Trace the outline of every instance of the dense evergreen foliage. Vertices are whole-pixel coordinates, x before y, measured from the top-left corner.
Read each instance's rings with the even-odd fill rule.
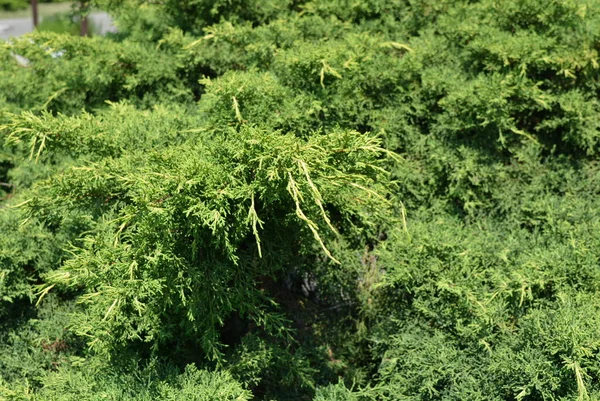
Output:
[[[120,32],[109,37],[84,38],[48,33],[35,33],[0,44],[0,400],[314,400],[600,400],[600,80],[600,2],[596,0],[260,0],[119,1],[105,0],[96,2],[116,16]]]

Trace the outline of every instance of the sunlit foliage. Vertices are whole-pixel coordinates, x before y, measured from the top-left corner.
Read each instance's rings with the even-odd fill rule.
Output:
[[[493,0],[163,1],[98,1],[115,15],[120,31],[109,37],[82,38],[36,33],[0,44],[0,398],[20,400],[177,400],[593,400],[600,397],[600,250],[599,85],[600,3],[596,0]]]

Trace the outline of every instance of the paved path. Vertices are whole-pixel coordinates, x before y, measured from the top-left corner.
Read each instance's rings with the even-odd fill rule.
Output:
[[[32,31],[33,29],[33,24],[31,18],[17,18],[6,20],[4,19],[0,20],[0,38],[4,39],[8,39],[10,37],[19,36]]]
[[[11,37],[19,36],[29,32],[33,31],[33,27],[32,18],[16,18],[12,19],[0,19],[0,39],[7,39]],[[105,34],[108,32],[114,32],[116,29],[109,15],[103,12],[94,12],[89,15],[89,18],[100,34]]]

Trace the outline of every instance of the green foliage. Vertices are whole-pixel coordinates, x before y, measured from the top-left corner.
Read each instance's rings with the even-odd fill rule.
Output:
[[[376,217],[389,208],[387,174],[382,168],[380,139],[341,129],[304,138],[242,124],[234,128],[222,124],[191,129],[200,117],[180,118],[176,109],[157,107],[151,111],[139,111],[125,104],[114,104],[96,116],[85,112],[77,116],[24,113],[6,116],[7,148],[27,159],[54,165],[54,173],[19,195],[28,199],[16,209],[27,217],[27,224],[35,224],[51,232],[66,231],[64,239],[50,249],[65,259],[62,267],[49,272],[35,263],[29,275],[18,275],[8,267],[10,301],[23,295],[16,289],[31,290],[26,280],[43,280],[46,284],[36,287],[39,296],[59,290],[61,294],[76,294],[81,307],[70,316],[69,329],[86,340],[93,353],[111,358],[141,351],[173,358],[215,359],[224,363],[222,350],[228,345],[227,326],[232,315],[240,316],[249,331],[280,342],[283,349],[274,348],[271,362],[263,368],[264,373],[240,374],[248,385],[275,378],[290,386],[311,387],[313,371],[302,358],[303,352],[285,350],[293,333],[266,283],[292,270],[315,270],[310,266],[318,260],[336,262],[327,245],[341,233],[357,240],[371,235],[383,221]],[[6,259],[9,267],[19,261],[20,251]],[[297,366],[296,372],[276,373],[283,366]],[[237,354],[241,361],[251,357],[250,351]],[[71,218],[84,225],[71,227]]]
[[[27,8],[27,2],[22,0],[0,0],[0,9],[9,11],[13,11]]]
[[[224,137],[213,135],[207,143],[194,141],[156,151],[132,152],[118,159],[107,159],[94,166],[75,167],[52,179],[43,191],[45,197],[33,198],[27,206],[33,215],[44,220],[46,211],[63,208],[80,209],[91,219],[100,219],[96,234],[83,239],[84,247],[60,269],[46,276],[50,283],[92,290],[83,298],[91,301],[88,315],[75,322],[75,329],[101,347],[105,342],[118,344],[137,339],[146,342],[168,343],[176,339],[173,334],[197,338],[207,354],[216,358],[217,328],[234,309],[268,331],[281,332],[280,323],[265,315],[268,303],[259,287],[260,277],[272,275],[294,260],[292,252],[298,242],[310,244],[310,237],[331,257],[325,245],[327,232],[335,230],[323,207],[324,203],[337,210],[342,219],[356,223],[339,229],[352,230],[366,212],[364,200],[380,207],[384,203],[372,189],[372,179],[381,174],[377,169],[377,142],[366,136],[340,131],[303,141],[291,136],[244,127],[238,131],[226,131]],[[360,202],[354,195],[358,190],[364,193]],[[103,145],[95,144],[97,152]]]
[[[102,400],[121,400],[126,399],[138,401],[148,401],[152,400],[171,401],[182,399],[196,401],[244,401],[253,399],[251,394],[246,390],[225,371],[214,372],[198,369],[190,365],[183,372],[178,375],[174,369],[163,369],[166,376],[162,379],[149,369],[117,376],[113,374],[97,376],[100,372],[92,368],[86,368],[75,370],[61,370],[46,377],[44,390],[33,396],[26,383],[11,390],[3,386],[0,380],[0,395],[8,400],[70,401],[75,400],[93,401]]]
[[[0,0],[0,10],[13,11],[21,10],[29,8],[30,1],[26,0]],[[40,0],[39,3],[46,3],[61,2],[64,0]]]
[[[338,383],[338,384],[325,387],[317,390],[314,401],[351,401],[358,400],[359,398],[342,384],[344,383]]]
[[[40,31],[46,31],[58,33],[67,33],[73,35],[80,35],[81,29],[81,22],[73,19],[71,15],[67,13],[59,13],[44,18],[37,28]],[[91,19],[88,23],[88,33],[90,36],[94,35],[96,29],[93,25]]]
[[[201,34],[203,29],[207,27],[225,20],[235,23],[251,22],[257,24],[263,24],[284,13],[295,3],[290,0],[219,0],[215,1],[207,0],[194,0],[183,2],[175,0],[170,0],[159,3],[144,0],[140,1],[136,0],[97,0],[96,2],[104,9],[115,11],[119,17],[119,28],[127,34],[135,35],[138,40],[143,38],[154,40],[158,39],[168,31],[170,27],[176,26],[195,34]],[[150,31],[143,31],[150,27]]]
[[[161,1],[96,1],[114,13],[121,32],[108,38],[83,38],[39,32],[0,46],[0,277],[1,349],[0,396],[10,399],[127,399],[402,400],[590,400],[600,397],[598,297],[599,157],[598,95],[600,4],[597,0],[491,0]]]
[[[58,374],[48,377],[45,389],[39,396],[39,400],[87,400],[91,401],[100,400],[114,400],[129,399],[139,401],[153,400],[170,401],[185,399],[195,401],[215,401],[220,400],[243,401],[251,399],[251,395],[225,371],[213,372],[197,369],[192,366],[188,366],[183,373],[160,380],[144,372],[127,376],[95,377],[89,373],[73,372]]]
[[[2,379],[15,384],[20,382],[29,386],[37,386],[43,381],[48,372],[72,364],[78,360],[82,342],[65,329],[69,321],[69,314],[74,311],[75,307],[72,302],[62,302],[50,294],[47,302],[37,310],[30,308],[21,308],[3,317],[3,330],[1,350],[3,357],[0,363],[0,370],[2,374]]]
[[[597,252],[597,240],[579,238],[580,230],[587,231],[598,224],[597,216],[590,222],[579,221],[577,229],[563,221],[552,222],[553,232],[529,234],[524,230],[499,230],[485,223],[463,227],[455,220],[425,219],[410,225],[410,236],[401,232],[381,255],[381,268],[387,272],[376,296],[383,303],[369,311],[369,316],[378,321],[373,350],[383,358],[378,370],[384,394],[393,399],[543,399],[580,394],[596,394],[598,337],[596,320],[598,304],[594,299],[597,289],[594,256]],[[565,236],[557,234],[556,229],[565,232]]]
[[[38,110],[45,108],[54,111],[74,113],[84,109],[93,109],[104,106],[106,101],[115,101],[127,99],[140,106],[150,106],[158,100],[186,102],[194,97],[193,92],[177,77],[180,66],[176,58],[171,55],[152,51],[150,47],[129,42],[126,46],[113,43],[101,38],[91,39],[58,35],[51,33],[42,33],[29,38],[20,38],[0,45],[0,59],[5,67],[0,72],[0,91],[4,99],[0,98],[0,105],[5,102],[9,110],[29,109]],[[26,61],[18,60],[15,55],[23,57]]]

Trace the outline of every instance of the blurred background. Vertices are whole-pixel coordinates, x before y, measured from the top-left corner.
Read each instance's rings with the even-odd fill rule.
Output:
[[[77,2],[45,0],[38,0],[38,30],[72,34],[77,35],[81,34],[81,2]],[[0,39],[5,39],[22,35],[34,30],[34,22],[32,2],[28,0],[0,0]],[[87,34],[91,36],[96,35],[103,35],[109,32],[115,32],[116,28],[108,14],[100,10],[90,9],[87,18]]]

